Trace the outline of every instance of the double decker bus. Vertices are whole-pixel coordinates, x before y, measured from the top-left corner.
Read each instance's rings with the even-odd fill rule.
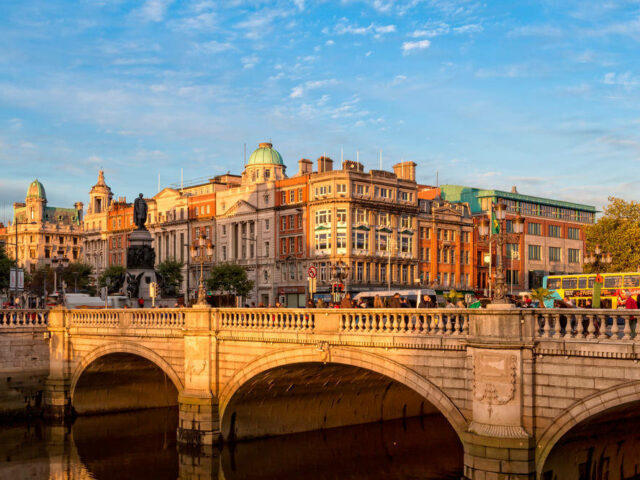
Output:
[[[601,277],[603,283],[600,296],[601,300],[601,308],[617,308],[620,292],[624,291],[629,295],[635,296],[640,294],[640,273],[636,272],[630,272],[628,273],[577,274],[555,275],[545,276],[543,279],[543,286],[549,290],[557,292],[560,297],[570,299],[578,306],[585,306],[587,299],[592,299],[594,284],[597,276]]]

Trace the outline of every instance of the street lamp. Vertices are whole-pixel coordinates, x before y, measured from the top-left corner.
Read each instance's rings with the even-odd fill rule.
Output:
[[[19,245],[18,238],[18,233],[19,233],[18,229],[19,225],[27,225],[29,224],[34,225],[38,223],[34,221],[26,222],[20,222],[16,216],[14,219],[13,224],[15,232],[15,243],[13,243],[15,250],[15,272],[14,295],[14,303],[18,296],[18,243]],[[6,245],[11,245],[11,243],[7,241]]]
[[[336,281],[344,286],[344,280],[348,277],[350,268],[348,264],[342,260],[337,261],[332,263],[331,267],[332,285],[332,295],[334,302],[337,302],[339,292],[334,292],[334,285]]]
[[[204,261],[209,261],[213,255],[213,251],[214,245],[209,241],[208,243],[206,236],[202,235],[198,238],[191,247],[191,251],[193,260],[200,263],[200,276],[198,288],[197,305],[206,305],[206,290],[204,285],[203,270]]]
[[[69,260],[64,254],[64,250],[58,250],[56,256],[52,259],[52,263],[54,266],[54,290],[59,293],[58,290],[57,278],[58,274],[62,275],[63,270],[69,265]]]
[[[512,233],[506,232],[506,219],[507,207],[504,203],[499,202],[492,211],[499,226],[498,232],[494,239],[491,233],[491,216],[482,219],[479,226],[479,235],[489,242],[489,251],[491,256],[491,244],[495,241],[497,246],[496,265],[496,272],[494,294],[492,303],[497,304],[505,304],[510,303],[506,296],[506,288],[504,270],[503,251],[505,243],[510,240],[519,238],[519,235],[523,233],[524,227],[524,219],[520,216],[513,220],[512,225]]]

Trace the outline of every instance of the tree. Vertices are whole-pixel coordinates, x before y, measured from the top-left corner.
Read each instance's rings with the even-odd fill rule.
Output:
[[[91,282],[91,276],[93,269],[90,265],[80,262],[74,262],[67,266],[62,273],[62,279],[67,285],[66,291],[69,292],[75,291],[77,283],[77,291],[88,290]]]
[[[126,271],[125,267],[118,265],[114,265],[107,268],[101,275],[98,280],[98,286],[101,287],[108,286],[108,293],[116,293],[122,289],[124,282]]]
[[[531,295],[532,300],[538,300],[540,308],[545,308],[544,302],[552,298],[554,293],[544,287],[540,287],[531,291],[530,295]]]
[[[227,263],[217,265],[211,270],[210,275],[206,282],[207,287],[212,290],[226,293],[237,296],[247,296],[249,292],[253,289],[254,282],[248,279],[246,270],[241,265]]]
[[[10,283],[10,270],[14,265],[14,261],[7,256],[3,246],[0,246],[0,290],[8,290]]]
[[[27,289],[35,295],[40,296],[45,296],[45,291],[51,293],[55,290],[54,282],[55,278],[54,271],[50,265],[45,264],[38,267],[33,273],[28,280],[25,277],[25,285]]]
[[[459,299],[463,298],[463,294],[459,292],[454,289],[451,289],[448,293],[444,295],[444,298],[449,301],[455,305]]]
[[[167,259],[157,265],[156,272],[159,276],[162,292],[165,296],[173,297],[177,296],[177,291],[183,280],[182,267],[183,269],[183,263],[173,259]]]
[[[602,215],[595,224],[585,228],[585,235],[587,251],[593,252],[598,244],[603,252],[612,254],[612,264],[605,264],[600,262],[596,265],[585,264],[585,271],[589,273],[597,270],[601,272],[612,271],[612,272],[637,271],[640,265],[640,203],[633,201],[629,202],[615,197],[609,197],[609,202]]]

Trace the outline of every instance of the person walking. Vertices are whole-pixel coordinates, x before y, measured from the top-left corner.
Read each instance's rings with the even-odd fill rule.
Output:
[[[340,308],[353,308],[353,303],[351,299],[351,295],[347,292],[344,297],[342,299],[340,303]]]
[[[379,295],[376,295],[375,294],[373,307],[376,308],[384,308],[384,303],[382,299]]]
[[[389,308],[401,308],[401,305],[400,294],[396,292],[390,300],[389,303]]]

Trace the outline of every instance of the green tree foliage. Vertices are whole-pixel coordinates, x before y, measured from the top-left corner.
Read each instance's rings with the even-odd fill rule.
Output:
[[[67,266],[62,273],[62,279],[67,285],[66,292],[73,292],[75,289],[77,280],[77,288],[78,292],[87,291],[91,282],[91,275],[93,271],[92,267],[87,264],[79,262],[74,262]]]
[[[101,287],[108,286],[108,290],[110,294],[116,293],[122,289],[124,282],[126,270],[125,267],[118,265],[114,265],[107,268],[101,275],[98,280],[98,286]]]
[[[543,287],[539,287],[531,291],[530,295],[533,300],[537,300],[540,308],[545,308],[544,302],[552,298],[554,294],[549,290]]]
[[[9,288],[10,276],[10,270],[14,264],[14,261],[7,256],[3,246],[0,245],[0,291],[5,290]]]
[[[248,279],[246,270],[241,265],[227,263],[217,265],[212,269],[209,277],[206,282],[208,288],[212,290],[238,296],[246,296],[253,288],[254,282]]]
[[[156,266],[156,271],[162,278],[162,294],[169,296],[177,296],[177,291],[183,280],[182,267],[183,269],[183,263],[173,259],[167,259]]]
[[[28,290],[35,295],[44,296],[45,292],[53,293],[55,289],[54,282],[55,278],[53,269],[48,265],[41,265],[31,274],[29,278],[25,278],[25,285]],[[58,279],[59,283],[60,279]]]
[[[588,252],[594,252],[596,245],[600,246],[603,252],[612,254],[612,263],[593,265],[585,264],[585,272],[592,272],[596,270],[602,272],[613,272],[636,271],[640,265],[640,203],[633,201],[629,202],[615,197],[609,197],[609,205],[605,207],[603,214],[594,225],[588,227],[585,231],[586,243]]]

